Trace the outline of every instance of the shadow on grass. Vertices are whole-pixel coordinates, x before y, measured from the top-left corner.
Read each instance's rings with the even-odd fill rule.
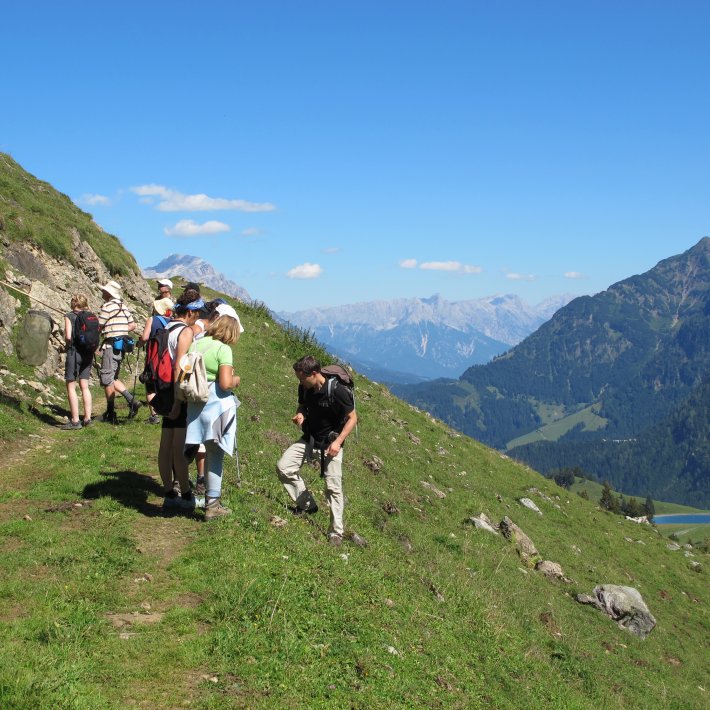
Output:
[[[83,491],[84,499],[97,499],[108,495],[125,507],[132,508],[149,517],[171,517],[175,514],[171,512],[164,512],[162,506],[163,488],[156,480],[149,476],[130,470],[120,470],[116,471],[100,471],[99,475],[104,479],[99,482],[86,485]],[[149,496],[159,496],[161,501],[157,504],[148,502]]]

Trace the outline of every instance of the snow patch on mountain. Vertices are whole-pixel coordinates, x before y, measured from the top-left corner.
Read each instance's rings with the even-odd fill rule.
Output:
[[[203,259],[195,256],[177,254],[173,254],[160,261],[157,265],[143,269],[142,274],[146,279],[167,278],[178,275],[188,280],[204,284],[217,291],[244,301],[252,300],[246,289],[229,279],[223,274],[215,270],[213,266]]]

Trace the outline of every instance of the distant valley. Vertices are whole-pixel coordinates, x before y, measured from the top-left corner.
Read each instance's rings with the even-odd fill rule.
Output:
[[[577,297],[513,349],[484,365],[473,366],[455,380],[392,387],[395,393],[473,437],[524,460],[542,472],[574,465],[636,495],[648,495],[680,503],[710,505],[710,383],[710,238],[705,238],[686,252],[662,261],[647,273],[631,277],[594,296]]]

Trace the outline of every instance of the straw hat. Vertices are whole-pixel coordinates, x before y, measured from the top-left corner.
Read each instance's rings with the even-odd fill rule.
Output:
[[[166,297],[161,299],[155,300],[153,303],[153,308],[154,314],[164,316],[172,311],[174,306],[173,301],[169,298]]]

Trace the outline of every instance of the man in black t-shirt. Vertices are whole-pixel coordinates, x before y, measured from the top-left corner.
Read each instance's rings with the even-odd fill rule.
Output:
[[[352,392],[336,379],[331,384],[322,373],[320,364],[313,356],[305,356],[292,365],[299,382],[299,402],[297,412],[291,420],[303,430],[303,436],[286,450],[277,464],[278,475],[287,492],[296,505],[295,513],[315,513],[318,507],[300,474],[300,468],[313,452],[321,459],[321,467],[325,482],[325,496],[330,508],[330,524],[328,536],[332,546],[339,546],[342,542],[344,531],[343,519],[344,499],[342,484],[342,447],[345,440],[358,422]]]

